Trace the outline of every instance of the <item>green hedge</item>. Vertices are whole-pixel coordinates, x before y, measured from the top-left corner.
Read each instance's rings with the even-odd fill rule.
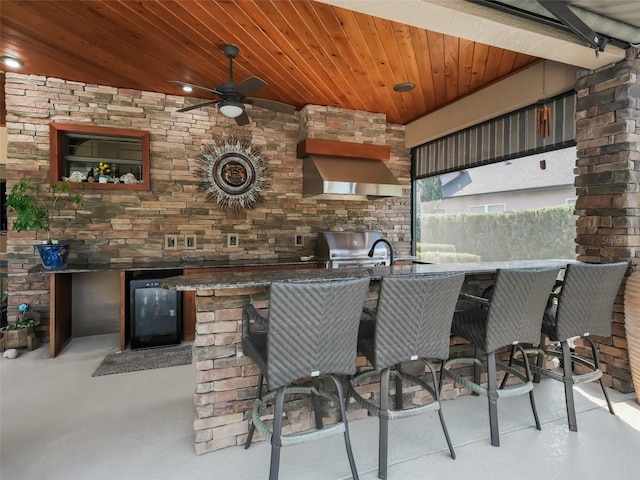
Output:
[[[461,263],[478,262],[482,259],[477,255],[466,253],[462,253],[456,252],[456,246],[453,244],[444,244],[416,243],[416,254],[419,261],[435,263]]]
[[[482,261],[481,260],[480,256],[467,253],[445,252],[437,252],[428,251],[424,252],[416,253],[419,261],[434,263],[469,263]]]
[[[455,244],[457,251],[479,255],[483,261],[552,258],[575,258],[576,218],[573,214],[573,205],[539,209],[487,214],[473,214],[467,213],[447,215],[439,214],[420,214],[419,219],[420,243]]]
[[[456,246],[453,244],[441,244],[421,243],[417,243],[416,248],[416,252],[456,252]]]

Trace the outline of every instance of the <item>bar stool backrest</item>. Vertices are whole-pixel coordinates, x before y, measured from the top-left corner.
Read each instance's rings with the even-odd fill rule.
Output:
[[[623,278],[628,267],[628,263],[624,262],[609,264],[588,264],[584,263],[568,265],[559,298],[556,316],[558,340],[565,340],[572,337],[585,335],[585,333],[607,337],[611,336],[611,329],[613,306]]]
[[[464,274],[424,275],[407,275],[389,276],[382,278],[376,314],[376,331],[374,349],[376,370],[381,370],[407,360],[421,358],[446,359],[449,354],[449,340],[453,315],[461,287],[464,280]]]
[[[537,268],[533,269],[502,269],[497,271],[495,286],[490,302],[487,321],[486,344],[486,351],[490,352],[507,345],[515,343],[538,343],[545,309],[554,284],[559,272],[559,268]]]
[[[354,279],[305,282],[275,282],[271,284],[267,341],[268,389],[273,390],[299,379],[326,373],[352,375],[356,370],[357,338],[358,327],[369,284],[369,277]]]

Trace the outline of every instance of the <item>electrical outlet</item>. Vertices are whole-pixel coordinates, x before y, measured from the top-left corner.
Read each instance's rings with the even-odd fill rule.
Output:
[[[169,250],[177,250],[178,240],[178,235],[169,234],[164,236],[164,249]]]
[[[228,234],[227,242],[227,246],[230,247],[237,247],[239,242],[238,241],[238,235],[234,233],[229,233],[231,234]]]
[[[190,234],[188,235],[184,235],[184,249],[196,249],[197,247],[196,235],[192,235]]]
[[[304,236],[301,234],[296,234],[295,237],[295,246],[303,246],[304,244]]]

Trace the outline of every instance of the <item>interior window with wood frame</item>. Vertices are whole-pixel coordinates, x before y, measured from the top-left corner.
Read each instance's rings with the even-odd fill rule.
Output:
[[[50,123],[51,158],[50,179],[52,183],[62,181],[83,183],[85,188],[102,189],[150,190],[149,173],[149,133],[138,130],[81,125]]]

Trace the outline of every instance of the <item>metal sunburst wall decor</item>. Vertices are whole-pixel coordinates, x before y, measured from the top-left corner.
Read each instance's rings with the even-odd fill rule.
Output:
[[[199,163],[197,174],[200,180],[200,190],[205,191],[208,200],[217,203],[220,208],[235,210],[252,208],[256,201],[261,200],[267,179],[267,168],[258,147],[252,146],[250,140],[233,137],[215,137],[213,144],[203,144],[203,152],[197,159]]]

